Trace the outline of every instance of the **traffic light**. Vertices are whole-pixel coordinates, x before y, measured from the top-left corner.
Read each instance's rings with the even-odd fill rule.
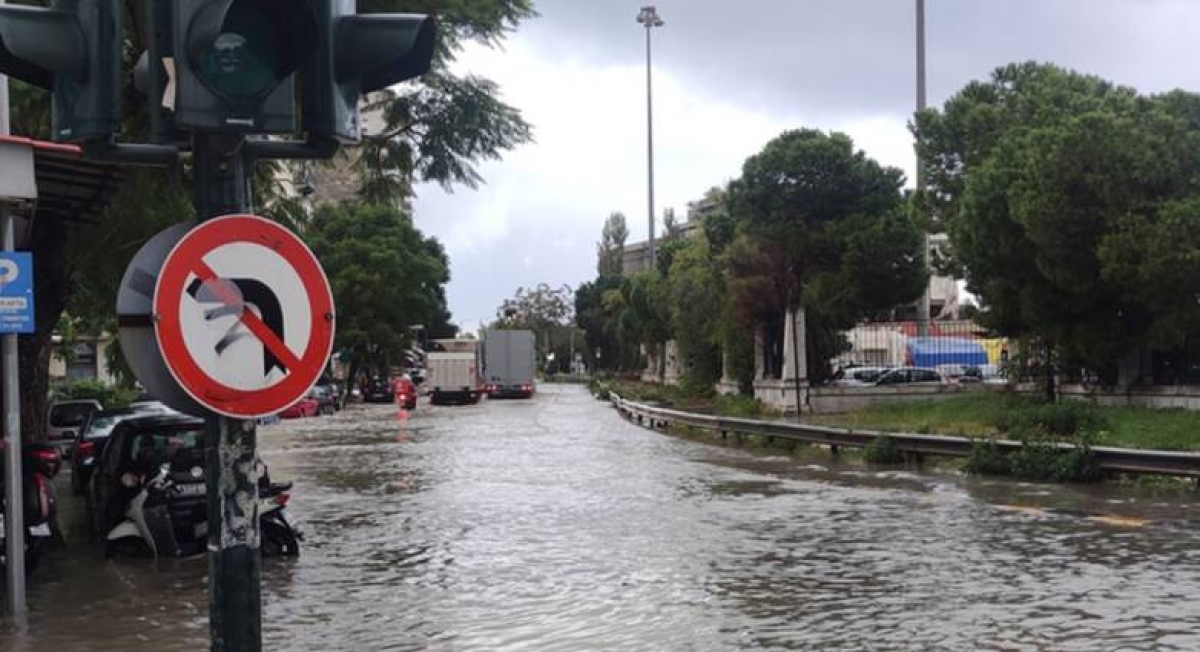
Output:
[[[356,14],[356,0],[308,0],[316,15],[318,24],[316,53],[301,71],[301,88],[303,127],[310,137],[330,137],[345,143],[358,142],[362,136],[358,103],[363,95],[423,74],[430,68],[435,46],[435,29],[433,20],[423,15],[393,14]]]
[[[49,8],[0,5],[0,72],[52,91],[52,136],[57,141],[80,141],[109,138],[119,132],[122,118],[121,84],[123,0],[54,0]]]
[[[295,128],[294,73],[313,52],[317,26],[314,14],[307,3],[294,0],[178,0],[171,5],[173,63],[175,78],[174,121],[176,126],[190,130],[260,133],[292,132]]]

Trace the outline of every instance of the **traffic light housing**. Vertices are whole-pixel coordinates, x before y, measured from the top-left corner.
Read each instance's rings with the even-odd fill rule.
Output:
[[[120,131],[122,115],[121,77],[123,30],[123,0],[54,0],[49,8],[0,5],[0,72],[52,92],[52,135],[55,141],[81,141],[110,138]]]
[[[435,48],[435,28],[433,20],[427,16],[406,14],[356,14],[356,0],[309,0],[317,19],[318,27],[316,52],[301,71],[301,87],[303,127],[310,137],[332,138],[343,143],[357,143],[361,138],[361,125],[358,104],[363,95],[424,74],[430,68]]]
[[[315,16],[307,3],[294,0],[178,0],[171,5],[171,45],[175,77],[174,122],[177,127],[190,130],[259,133],[287,133],[295,130],[294,72],[312,55],[317,27]]]

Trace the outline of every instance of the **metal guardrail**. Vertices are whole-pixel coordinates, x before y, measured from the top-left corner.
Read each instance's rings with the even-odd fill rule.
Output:
[[[650,406],[626,400],[614,393],[609,394],[615,408],[626,417],[650,428],[664,428],[672,424],[682,425],[729,434],[752,435],[828,446],[835,449],[840,447],[863,448],[880,436],[888,436],[902,453],[910,455],[931,455],[957,457],[967,457],[976,440],[962,437],[847,429],[779,421],[768,421],[698,414]],[[1108,472],[1138,474],[1158,474],[1200,479],[1200,453],[1097,447],[1091,447],[1101,468]],[[1007,440],[988,440],[1005,453],[1022,448],[1022,442]],[[1064,450],[1075,449],[1072,444],[1058,443],[1058,447]]]

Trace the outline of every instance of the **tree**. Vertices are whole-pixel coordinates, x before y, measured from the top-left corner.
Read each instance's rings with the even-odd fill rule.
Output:
[[[628,346],[639,347],[643,345],[649,350],[656,351],[657,372],[661,380],[665,373],[665,359],[662,349],[672,335],[665,277],[659,270],[648,270],[629,277],[627,282],[622,285],[620,301],[621,308],[620,321],[621,340]]]
[[[674,208],[669,207],[663,209],[662,231],[664,240],[668,240],[679,235],[680,226]]]
[[[439,37],[431,70],[420,81],[378,94],[368,106],[368,110],[378,112],[384,124],[379,134],[369,134],[356,152],[356,165],[362,174],[361,198],[369,202],[386,203],[402,202],[412,196],[414,182],[437,182],[447,189],[458,184],[473,188],[483,181],[474,165],[481,160],[498,160],[503,152],[532,140],[532,128],[521,116],[520,111],[499,100],[499,87],[488,79],[473,75],[458,76],[451,72],[456,56],[468,41],[497,47],[522,21],[537,15],[530,0],[365,0],[359,3],[360,12],[425,13],[438,20]]]
[[[613,212],[603,226],[601,239],[597,246],[598,272],[599,276],[620,276],[623,272],[623,261],[625,244],[629,234],[625,216],[619,212]]]
[[[982,299],[981,320],[1007,336],[1037,336],[1046,347],[1046,357],[1058,357],[1072,366],[1090,368],[1112,383],[1119,376],[1119,360],[1143,347],[1166,348],[1179,347],[1200,323],[1200,307],[1195,305],[1197,263],[1190,262],[1200,198],[1195,189],[1200,173],[1198,96],[1180,92],[1160,97],[1141,97],[1133,90],[1050,65],[1028,63],[998,68],[989,82],[973,82],[938,109],[919,114],[914,130],[925,159],[932,203],[947,226],[956,257],[971,291]],[[1054,395],[1052,380],[1046,390]]]
[[[335,347],[349,363],[348,387],[363,369],[372,366],[385,370],[392,361],[401,359],[412,338],[411,326],[430,323],[445,307],[443,287],[449,280],[448,262],[441,244],[436,239],[424,236],[413,224],[409,216],[392,206],[351,203],[319,208],[314,216],[308,234],[309,243],[328,275],[336,302],[338,324]]]
[[[712,258],[707,241],[701,237],[687,240],[674,257],[667,280],[671,331],[678,348],[684,372],[684,385],[694,391],[709,391],[721,375],[721,344],[724,290],[719,263]]]
[[[566,330],[573,331],[575,293],[569,286],[553,287],[544,282],[532,288],[519,287],[513,297],[505,300],[497,310],[497,320],[491,327],[530,330],[535,333],[539,358],[544,359],[550,352],[563,353],[555,348],[556,333]]]
[[[800,307],[806,308],[812,321],[834,328],[850,327],[856,319],[918,298],[927,280],[919,257],[921,232],[901,193],[902,173],[894,168],[885,168],[855,149],[849,136],[800,129],[783,133],[746,161],[742,176],[730,184],[728,202],[741,234],[731,243],[727,259],[743,323],[755,323]],[[809,329],[808,351],[810,378],[819,379],[832,351],[813,344],[818,329]]]
[[[625,282],[622,276],[602,275],[593,281],[581,284],[576,290],[574,304],[575,324],[583,331],[589,357],[594,368],[612,370],[624,370],[628,358],[627,353],[622,346],[614,317],[605,301],[606,294],[614,291],[619,298],[621,285]]]

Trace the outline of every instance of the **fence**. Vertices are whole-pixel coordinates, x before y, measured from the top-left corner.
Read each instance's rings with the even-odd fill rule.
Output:
[[[917,321],[875,322],[863,323],[843,333],[847,349],[833,360],[834,369],[861,367],[917,367],[937,370],[950,377],[972,377],[982,380],[1001,377],[1003,367],[1015,352],[1015,344],[1006,339],[990,337],[984,329],[969,320],[930,322],[926,332],[922,333]]]
[[[771,441],[775,439],[828,446],[835,450],[840,447],[864,448],[880,437],[886,436],[906,455],[929,455],[963,457],[969,455],[975,442],[969,438],[959,437],[844,429],[781,421],[769,421],[705,415],[649,406],[624,399],[616,394],[610,394],[612,405],[624,416],[648,428],[665,429],[672,425],[683,426],[716,432],[724,436],[756,435]],[[1200,453],[1092,447],[1091,451],[1101,469],[1111,473],[1158,474],[1200,479]],[[997,440],[993,444],[1001,451],[1010,453],[1022,447],[1021,442]],[[1053,446],[1063,451],[1074,450],[1073,445],[1060,443]]]

